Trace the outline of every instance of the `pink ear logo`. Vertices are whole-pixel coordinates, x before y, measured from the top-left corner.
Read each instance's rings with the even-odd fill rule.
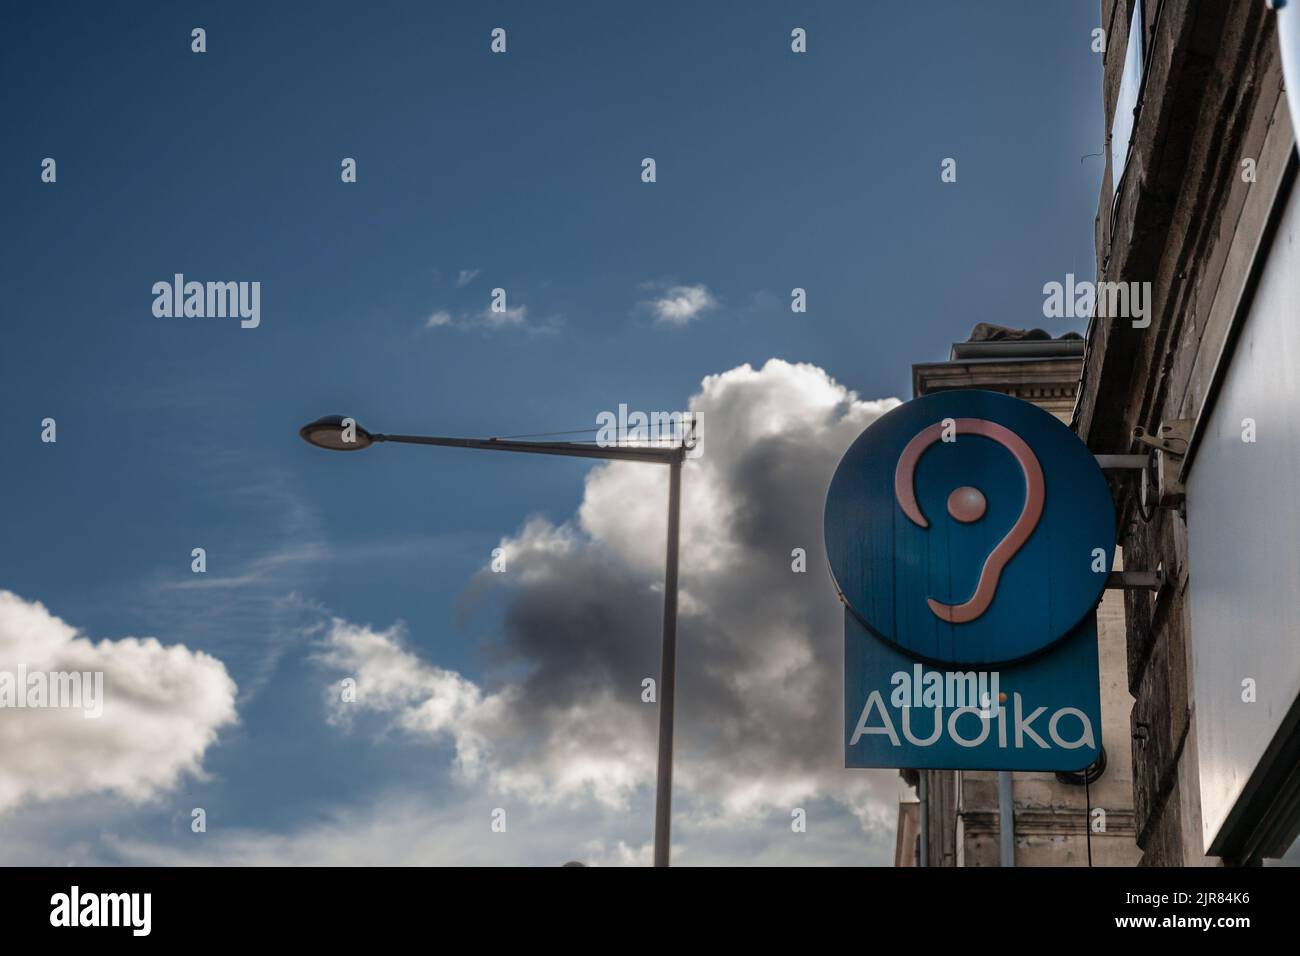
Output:
[[[974,594],[965,602],[951,606],[928,598],[927,605],[937,617],[950,623],[967,623],[981,616],[992,603],[1001,574],[1012,557],[1026,542],[1041,518],[1045,499],[1045,483],[1040,463],[1031,449],[1018,435],[1001,425],[984,419],[963,418],[955,420],[955,434],[983,436],[997,442],[1010,451],[1020,466],[1026,483],[1026,502],[1019,517],[1011,529],[986,558]],[[914,481],[916,467],[923,453],[942,436],[944,427],[942,421],[921,431],[907,445],[900,456],[895,472],[895,496],[904,514],[919,527],[928,529],[929,523],[920,510],[915,496]],[[964,486],[954,490],[948,500],[948,512],[954,519],[966,523],[978,520],[985,512],[986,503],[983,493],[972,487]]]

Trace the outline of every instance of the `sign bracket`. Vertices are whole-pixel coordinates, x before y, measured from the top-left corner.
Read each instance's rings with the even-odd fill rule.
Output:
[[[1156,593],[1166,584],[1166,575],[1163,569],[1153,571],[1125,571],[1111,572],[1108,577],[1105,589],[1134,590],[1148,590]]]

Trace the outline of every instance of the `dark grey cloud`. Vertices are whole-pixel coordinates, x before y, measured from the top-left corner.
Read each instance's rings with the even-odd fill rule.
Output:
[[[883,832],[892,826],[898,788],[893,774],[842,769],[842,619],[826,570],[820,521],[825,490],[839,457],[860,431],[895,402],[863,402],[816,367],[773,360],[757,371],[746,365],[705,379],[689,407],[703,417],[704,448],[684,472],[676,780],[679,812],[697,827],[729,829],[818,800],[850,809],[865,827]],[[375,632],[336,622],[333,665],[363,673],[381,659],[402,670],[400,693],[382,689],[388,678],[358,679],[364,704],[414,732],[450,735],[456,742],[462,771],[505,793],[521,794],[535,804],[598,803],[616,808],[641,797],[653,783],[656,709],[641,700],[643,678],[658,676],[667,482],[663,469],[612,462],[592,469],[576,519],[559,525],[534,517],[503,542],[506,573],[484,569],[468,589],[475,599],[505,603],[499,640],[487,649],[490,674],[481,687],[415,658],[399,632]],[[805,550],[806,573],[791,570],[795,548]]]

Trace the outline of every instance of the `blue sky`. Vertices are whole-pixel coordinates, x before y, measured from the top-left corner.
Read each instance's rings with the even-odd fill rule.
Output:
[[[1095,3],[1055,2],[594,4],[45,4],[1,13],[4,333],[0,379],[7,432],[0,487],[7,505],[0,586],[100,640],[147,635],[219,658],[238,687],[238,723],[224,726],[193,772],[139,800],[115,791],[24,803],[0,814],[0,828],[35,833],[24,851],[32,862],[122,860],[121,841],[190,852],[189,807],[202,805],[253,843],[420,793],[451,814],[461,805],[447,738],[412,740],[382,723],[361,728],[326,719],[321,643],[336,619],[384,631],[400,620],[410,652],[487,690],[539,666],[504,637],[519,599],[472,587],[494,548],[539,514],[561,529],[584,501],[584,463],[392,447],[331,457],[300,442],[295,429],[324,412],[348,413],[376,430],[488,436],[590,426],[608,408],[681,409],[707,376],[774,358],[815,366],[865,400],[909,397],[911,363],[939,359],[979,321],[1065,332],[1079,323],[1041,317],[1043,283],[1092,275],[1094,218],[1104,146],[1099,56],[1089,50]],[[196,280],[261,282],[261,323],[153,316],[151,286],[179,272]],[[649,837],[648,790],[635,787],[604,838],[638,848]],[[652,304],[675,287],[701,289],[710,306],[682,325],[656,321]],[[770,850],[744,828],[700,841],[721,861]],[[538,833],[558,832],[583,815],[580,793],[548,816],[533,804]],[[501,329],[478,321],[498,286],[524,319]],[[501,862],[539,862],[558,850],[544,841]],[[207,576],[190,573],[193,547],[208,551]],[[489,52],[490,30],[507,29],[507,53]],[[790,52],[794,26],[808,30],[808,53]],[[807,289],[808,313],[789,310],[794,286]],[[207,29],[207,53],[191,53],[190,30]],[[357,159],[358,182],[340,182],[342,158]],[[957,159],[957,183],[939,181],[943,158]],[[42,158],[57,160],[57,183],[41,183]],[[57,444],[39,441],[45,417],[57,420]],[[641,182],[642,158],[656,159],[657,183]]]

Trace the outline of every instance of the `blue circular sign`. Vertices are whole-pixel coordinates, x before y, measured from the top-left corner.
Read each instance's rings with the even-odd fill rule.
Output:
[[[1107,580],[1115,544],[1114,508],[1107,484],[1090,451],[1067,426],[1040,407],[999,393],[979,390],[956,390],[932,394],[897,407],[869,426],[844,454],[828,489],[824,521],[825,543],[833,577],[846,605],[870,631],[914,657],[935,662],[970,664],[1008,663],[1033,656],[1065,637],[1098,604]]]

